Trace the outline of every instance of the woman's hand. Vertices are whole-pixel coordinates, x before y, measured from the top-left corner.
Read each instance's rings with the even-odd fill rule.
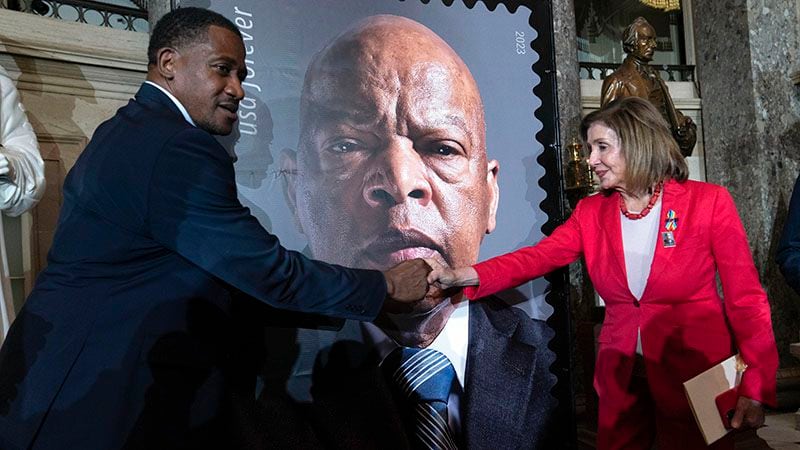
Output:
[[[431,285],[435,285],[442,289],[447,289],[455,286],[456,278],[455,271],[448,267],[443,265],[436,260],[431,258],[426,258],[425,261],[432,269],[427,276],[427,282]]]
[[[429,258],[425,260],[432,269],[428,276],[427,280],[429,284],[434,285],[443,290],[449,289],[455,287],[475,285],[479,284],[477,272],[471,267],[467,267],[452,269],[442,264],[436,260]]]
[[[765,420],[764,410],[761,403],[748,397],[740,396],[738,399],[734,415],[731,421],[732,428],[737,429],[757,428],[763,425]]]

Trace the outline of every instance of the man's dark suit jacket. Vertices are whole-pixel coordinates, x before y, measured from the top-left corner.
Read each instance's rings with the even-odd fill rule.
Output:
[[[26,448],[110,449],[115,448],[234,448],[239,445],[229,436],[237,413],[237,400],[252,399],[250,367],[244,322],[253,322],[249,311],[256,302],[276,308],[364,320],[375,318],[387,291],[380,272],[347,269],[311,261],[281,247],[277,239],[262,228],[237,199],[232,159],[210,134],[187,123],[173,103],[155,87],[145,84],[130,102],[100,127],[64,182],[64,201],[48,264],[12,328],[0,354],[0,448],[7,450]],[[238,309],[248,310],[248,314],[236,315]]]
[[[796,292],[800,293],[800,177],[798,177],[795,183],[788,209],[788,213],[782,234],[779,243],[776,256],[776,260],[787,282]]]
[[[506,448],[511,449],[557,449],[558,437],[547,433],[554,419],[557,402],[550,392],[557,380],[549,370],[556,356],[547,346],[554,333],[544,321],[530,319],[525,313],[493,297],[470,304],[468,353],[465,375],[465,391],[460,399],[461,448],[472,449]],[[264,441],[277,448],[376,449],[410,449],[409,439],[403,428],[401,415],[378,363],[379,357],[362,334],[362,328],[349,321],[339,335],[351,337],[339,340],[318,355],[311,388],[313,400],[302,412],[292,415],[280,393],[268,392],[262,395],[262,404],[270,411],[282,411],[279,418],[271,412],[271,421],[277,425],[267,430]]]

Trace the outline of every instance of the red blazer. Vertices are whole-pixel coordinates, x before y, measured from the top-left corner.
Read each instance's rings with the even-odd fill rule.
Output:
[[[641,300],[637,301],[628,289],[621,234],[619,193],[592,196],[582,200],[567,221],[539,243],[477,264],[480,285],[466,290],[468,298],[479,298],[517,285],[572,262],[582,255],[596,291],[606,301],[606,314],[600,337],[594,386],[601,397],[625,391],[630,378],[639,328],[650,389],[662,413],[686,414],[688,408],[682,386],[683,382],[731,355],[737,348],[748,365],[740,387],[740,394],[771,405],[776,403],[777,350],[772,329],[769,305],[754,265],[745,233],[730,194],[722,187],[706,183],[668,181],[663,190],[659,235],[647,284]],[[664,247],[661,233],[665,231],[666,214],[673,210],[678,226],[673,232],[675,247]],[[718,294],[716,278],[717,271],[721,280],[725,301]]]

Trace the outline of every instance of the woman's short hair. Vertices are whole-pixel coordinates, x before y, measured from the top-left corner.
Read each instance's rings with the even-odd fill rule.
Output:
[[[656,108],[649,101],[636,97],[624,97],[609,103],[606,107],[588,114],[581,122],[580,130],[583,141],[587,142],[589,128],[594,124],[601,124],[614,131],[618,137],[620,150],[626,164],[624,178],[626,190],[635,195],[643,194],[660,181],[671,179],[682,182],[688,178],[688,166],[680,151],[667,123]]]

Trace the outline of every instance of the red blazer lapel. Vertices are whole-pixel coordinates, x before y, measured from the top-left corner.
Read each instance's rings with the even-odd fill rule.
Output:
[[[620,280],[618,280],[625,288],[625,292],[631,293],[628,287],[628,273],[625,269],[625,252],[622,246],[622,224],[620,223],[619,200],[620,192],[615,192],[605,198],[603,207],[600,212],[599,226],[603,228],[603,232],[611,249],[611,253],[620,270],[614,272],[620,274]]]

